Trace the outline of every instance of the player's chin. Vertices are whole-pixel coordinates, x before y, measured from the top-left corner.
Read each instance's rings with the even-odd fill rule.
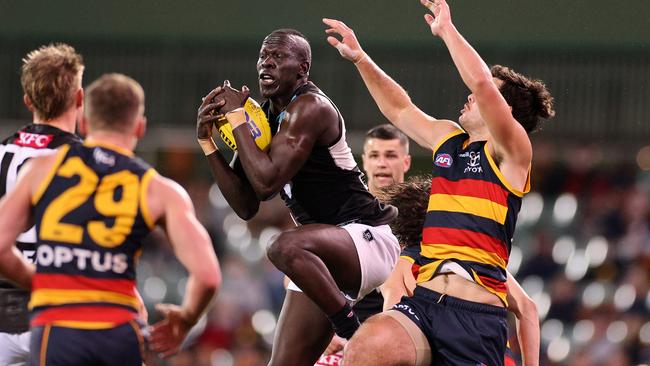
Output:
[[[261,96],[266,99],[271,97],[273,96],[277,93],[278,89],[278,84],[274,83],[270,85],[264,85],[264,84],[260,82],[259,84],[259,88]]]

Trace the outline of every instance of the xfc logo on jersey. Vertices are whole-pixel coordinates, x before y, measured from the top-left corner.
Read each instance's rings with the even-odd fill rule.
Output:
[[[435,159],[434,162],[435,165],[444,168],[450,168],[453,162],[452,156],[446,153],[441,153],[443,154],[438,154]]]
[[[14,140],[14,144],[16,145],[35,148],[43,148],[47,147],[52,140],[54,135],[44,135],[32,133],[24,132],[20,131],[18,137]]]

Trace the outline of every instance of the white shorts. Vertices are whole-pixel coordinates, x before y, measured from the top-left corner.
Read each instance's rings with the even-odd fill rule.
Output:
[[[30,332],[18,333],[19,334],[1,333],[0,331],[0,366],[23,366],[27,364],[30,352]]]
[[[354,299],[345,294],[353,303],[360,300],[366,295],[379,286],[385,281],[393,270],[399,257],[400,249],[397,238],[393,234],[389,225],[371,226],[356,223],[352,223],[341,227],[347,231],[353,240],[356,248],[360,264],[361,272],[361,282],[359,292]],[[290,281],[286,289],[302,292],[294,282]]]

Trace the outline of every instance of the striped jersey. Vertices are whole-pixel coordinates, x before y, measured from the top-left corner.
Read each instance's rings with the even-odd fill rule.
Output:
[[[76,135],[47,124],[36,124],[31,122],[3,140],[0,144],[0,198],[12,190],[15,184],[19,171],[30,158],[54,153],[57,148],[65,144],[81,144],[81,139]],[[27,303],[29,299],[29,291],[20,289],[8,281],[0,278],[0,332],[21,333],[29,330]],[[36,237],[33,226],[17,238],[16,246],[21,252],[24,258],[31,262],[34,262]]]
[[[141,251],[142,241],[154,227],[147,205],[147,188],[156,171],[125,149],[97,142],[87,142],[82,145],[66,145],[59,150],[54,166],[33,196],[32,203],[37,236],[36,259],[36,273],[33,278],[31,299],[29,305],[32,310],[32,327],[48,324],[73,328],[90,329],[112,328],[135,318],[140,305],[136,292],[135,263]]]
[[[354,222],[374,226],[390,223],[397,216],[397,210],[394,206],[381,204],[368,190],[362,179],[362,174],[357,165],[347,143],[343,118],[334,103],[311,82],[307,82],[295,91],[292,101],[299,96],[308,93],[317,94],[327,99],[338,112],[339,136],[328,146],[314,146],[305,163],[284,187],[280,194],[285,203],[290,210],[295,221],[300,224],[308,224],[317,223],[335,225],[343,225]],[[277,115],[270,115],[270,102],[266,101],[262,106],[267,115],[273,135],[277,132],[284,118],[284,111]],[[308,123],[322,123],[318,119]]]
[[[416,264],[418,283],[427,281],[440,271],[445,263],[455,263],[468,273],[474,281],[498,297],[507,305],[506,270],[517,216],[520,209],[523,195],[529,191],[529,176],[523,193],[513,189],[506,181],[489,152],[486,141],[477,141],[469,143],[469,135],[459,130],[444,138],[434,151],[433,160],[433,175],[428,207],[423,230],[420,256]]]

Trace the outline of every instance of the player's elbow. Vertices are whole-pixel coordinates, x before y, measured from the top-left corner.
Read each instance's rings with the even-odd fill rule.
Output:
[[[265,185],[261,185],[255,189],[256,197],[259,201],[265,201],[271,198],[278,192],[278,188],[268,184],[263,184]]]

